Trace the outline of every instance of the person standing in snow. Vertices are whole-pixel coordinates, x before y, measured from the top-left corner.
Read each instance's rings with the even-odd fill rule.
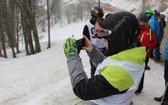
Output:
[[[161,39],[160,37],[161,41],[164,36],[164,28],[166,27],[166,23],[164,19],[165,19],[165,15],[164,14],[160,14],[160,16],[158,20],[158,22],[160,26],[161,34]]]
[[[161,100],[163,100],[162,104],[161,105],[168,105],[168,86],[167,86],[167,83],[168,83],[168,37],[166,38],[165,51],[164,51],[164,55],[166,56],[164,58],[166,59],[164,60],[164,79],[165,79],[165,86],[166,88],[165,88],[165,92],[164,95],[161,96],[161,97],[154,97],[154,100],[157,101],[161,102]],[[164,97],[163,97],[164,96]]]
[[[149,9],[146,9],[145,12],[147,14],[148,20],[149,22],[151,18],[154,14],[153,10]],[[151,49],[149,50],[150,54],[150,58],[154,58],[153,51],[155,50]],[[150,28],[151,28],[151,27],[150,26]],[[155,33],[155,35],[156,35],[156,34]]]
[[[148,70],[150,70],[150,67],[148,65],[150,54],[149,50],[150,52],[150,50],[155,48],[157,43],[157,41],[155,33],[154,33],[152,29],[151,31],[150,25],[148,23],[148,18],[146,13],[143,12],[139,14],[138,18],[140,29],[140,33],[138,37],[141,43],[141,46],[145,46],[147,54],[146,56],[145,63],[145,68],[143,69]],[[137,89],[136,93],[141,93],[141,92],[143,89],[144,79],[145,73],[144,71],[143,76],[140,83],[138,90]]]
[[[149,22],[147,14],[143,12],[144,13],[141,13],[138,17],[138,19],[140,27],[140,35],[138,36],[141,42],[141,45],[146,47],[147,54],[145,62],[146,66],[145,64],[145,70],[150,70],[150,67],[148,65],[150,54],[150,50],[155,48],[157,43],[156,35],[155,33],[151,28],[148,22]]]
[[[93,7],[90,11],[91,15],[91,19],[90,20],[84,27],[83,31],[83,35],[85,35],[90,41],[94,47],[98,49],[102,52],[104,53],[105,51],[105,46],[104,39],[100,38],[96,38],[94,35],[94,26],[97,20],[102,21],[104,14],[102,8],[98,7]],[[88,61],[90,61],[91,73],[91,77],[93,77],[95,72],[96,68],[91,60]]]
[[[154,50],[154,60],[156,61],[160,61],[161,60],[160,55],[160,51],[161,37],[161,33],[160,26],[158,22],[159,16],[160,18],[160,13],[156,11],[155,10],[154,16],[152,16],[149,22],[150,26],[151,26],[152,30],[154,30],[156,34],[157,42],[156,48]]]
[[[133,99],[136,95],[134,94],[138,87],[144,71],[146,54],[145,47],[136,47],[136,44],[134,42],[137,38],[139,34],[139,24],[137,19],[135,15],[129,12],[118,12],[108,16],[100,23],[96,22],[94,29],[95,37],[104,38],[106,46],[108,53],[107,57],[92,45],[88,38],[84,34],[85,44],[82,50],[85,50],[96,67],[96,71],[93,78],[88,78],[87,74],[85,73],[81,59],[79,55],[79,52],[76,46],[77,46],[76,40],[74,38],[70,38],[66,39],[66,41],[63,46],[65,55],[67,59],[67,63],[72,86],[75,95],[81,99],[90,102],[94,105],[131,105]]]

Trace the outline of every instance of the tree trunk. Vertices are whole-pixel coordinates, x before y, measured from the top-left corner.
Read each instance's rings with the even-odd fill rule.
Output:
[[[16,49],[17,53],[20,53],[19,46],[19,14],[18,16],[19,12],[16,7],[16,29],[15,27],[16,33]]]
[[[1,41],[0,39],[1,43],[1,52],[4,57],[7,58],[6,48],[5,43],[5,38],[4,40],[5,36],[5,32],[3,31],[5,31],[4,27],[6,26],[4,26],[6,18],[4,15],[5,13],[4,7],[5,9],[5,3],[6,1],[5,0],[1,0],[0,3],[0,12],[2,16],[0,18],[0,37]]]
[[[1,43],[1,47],[0,45],[1,48],[0,53],[1,51],[1,55],[5,58],[7,58],[6,47],[5,46],[4,35],[3,34],[2,25],[0,25],[0,29]],[[0,24],[2,24],[1,20],[0,19]]]
[[[31,22],[33,34],[35,43],[35,48],[36,52],[41,52],[41,48],[39,40],[38,33],[36,25],[35,17],[35,13],[34,0],[33,0],[33,4],[31,1],[32,0],[29,0],[30,5],[29,5],[31,9],[31,11],[28,11],[31,13],[32,17],[31,19],[32,21],[31,20],[32,24]],[[29,9],[28,8],[28,10],[29,10]]]
[[[29,26],[26,26],[27,35],[29,35],[27,37],[28,43],[30,50],[31,54],[35,54],[35,52],[32,39],[31,30]],[[26,25],[27,25],[27,24],[26,23]]]
[[[39,39],[36,25],[35,21],[35,17],[32,11],[31,12],[32,8],[31,5],[32,7],[31,0],[26,1],[22,0],[14,0],[14,2],[18,5],[21,10],[22,14],[25,19],[25,23],[23,23],[27,25],[24,25],[30,27],[30,28],[33,33],[35,44],[35,51],[37,52],[41,52],[41,49]]]
[[[36,52],[41,52],[41,48],[38,35],[37,28],[35,23],[35,19],[33,19],[33,24],[32,22],[33,26],[32,27],[33,33],[35,44],[35,48]]]
[[[46,48],[50,48],[51,47],[50,36],[50,22],[49,9],[49,0],[47,0],[47,14],[48,26],[48,47]]]
[[[22,20],[22,25],[23,29],[22,27],[23,32],[25,45],[26,55],[30,55],[29,49],[28,48],[27,35],[25,24],[24,16],[22,15],[21,14]]]
[[[4,38],[3,32],[1,30],[2,40],[2,44],[1,42],[2,47],[2,51],[4,59],[5,58],[7,58],[7,54],[6,49]]]
[[[8,38],[11,49],[12,50],[13,58],[16,58],[16,55],[14,49],[14,39],[11,33],[12,28],[10,28],[10,20],[7,9],[7,1],[5,1],[5,5],[3,6],[5,6],[4,11],[5,11],[6,21],[8,23],[4,24],[6,25],[6,31]]]

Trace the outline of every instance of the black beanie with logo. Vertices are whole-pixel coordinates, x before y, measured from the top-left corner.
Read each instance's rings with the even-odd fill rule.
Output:
[[[111,14],[104,19],[100,25],[102,28],[107,29],[112,31],[111,35],[104,37],[108,42],[108,54],[106,55],[111,55],[119,53],[119,52],[124,50],[130,48],[131,44],[132,46],[135,40],[138,36],[140,31],[139,24],[136,16],[130,12],[122,11],[124,12],[119,12],[112,14]]]

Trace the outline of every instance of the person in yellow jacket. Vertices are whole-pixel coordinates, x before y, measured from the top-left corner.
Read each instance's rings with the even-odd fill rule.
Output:
[[[81,99],[86,100],[94,105],[131,105],[132,101],[135,96],[135,92],[138,87],[144,71],[145,61],[146,54],[145,47],[136,47],[135,40],[139,34],[139,26],[138,21],[135,15],[129,12],[117,12],[106,17],[101,23],[97,22],[94,27],[94,33],[96,37],[103,38],[105,39],[106,46],[108,53],[107,57],[99,51],[93,47],[91,43],[88,38],[84,35],[85,42],[85,46],[81,48],[83,48],[88,54],[90,58],[95,64],[96,70],[95,74],[93,78],[88,78],[87,74],[85,73],[83,65],[81,59],[79,55],[78,44],[74,38],[70,38],[66,39],[66,41],[63,46],[65,55],[67,59],[67,63],[72,86],[75,95]]]

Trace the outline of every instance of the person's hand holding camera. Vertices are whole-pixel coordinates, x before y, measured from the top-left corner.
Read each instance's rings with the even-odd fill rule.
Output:
[[[93,47],[89,39],[84,35],[83,36],[84,40],[85,38],[85,46],[83,48],[85,51],[90,52],[93,50]]]
[[[63,46],[64,52],[66,57],[70,56],[71,55],[78,55],[82,49],[88,52],[91,52],[93,48],[92,44],[91,43],[88,38],[84,35],[83,34],[83,38],[76,41],[76,39],[74,38],[70,38],[66,39],[66,41]]]
[[[64,52],[66,57],[68,57],[72,55],[78,55],[78,50],[76,46],[75,45],[76,39],[74,38],[70,38],[66,39],[66,41],[63,45]]]

